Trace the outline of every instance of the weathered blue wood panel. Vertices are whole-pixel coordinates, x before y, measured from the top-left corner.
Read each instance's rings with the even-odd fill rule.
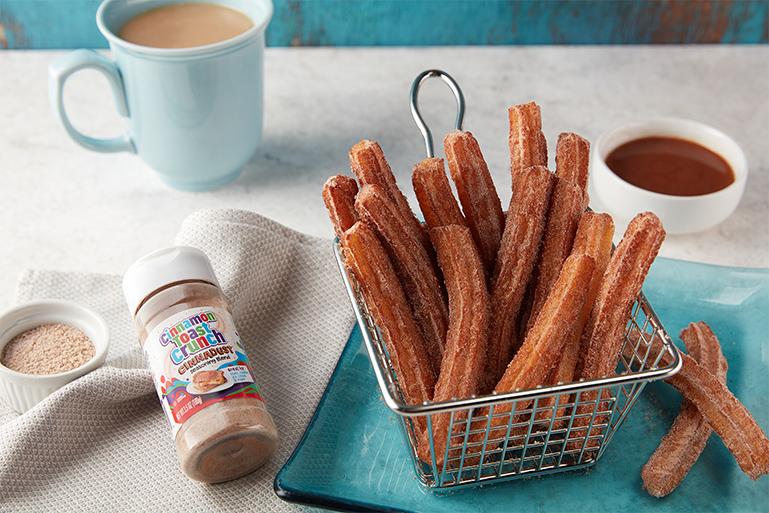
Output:
[[[272,46],[307,45],[356,46],[385,45],[571,44],[733,43],[767,43],[769,36],[769,2],[762,0],[605,0],[545,1],[519,0],[275,0],[275,15],[268,31],[268,44]],[[105,42],[96,29],[93,18],[100,0],[0,0],[0,48],[52,48],[105,47]]]

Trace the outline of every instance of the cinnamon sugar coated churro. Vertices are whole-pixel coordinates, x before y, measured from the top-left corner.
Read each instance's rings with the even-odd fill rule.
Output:
[[[482,391],[489,392],[499,379],[510,361],[518,345],[514,339],[516,335],[518,315],[526,288],[536,261],[545,225],[545,218],[555,177],[545,167],[535,166],[519,172],[519,178],[513,182],[513,194],[498,255],[491,287],[491,303],[494,314],[491,322],[485,378]]]
[[[345,262],[358,282],[369,309],[383,336],[397,373],[400,385],[408,404],[420,404],[431,399],[435,382],[435,378],[425,344],[420,332],[412,316],[402,288],[385,250],[373,230],[360,221],[344,233]]]
[[[668,432],[643,468],[641,475],[645,489],[653,496],[660,497],[668,495],[681,483],[704,449],[712,430],[693,403],[684,398],[679,413]],[[726,382],[727,362],[723,355],[717,338],[704,322],[692,323],[679,335],[684,342],[691,356],[705,369],[714,375],[722,383]]]
[[[682,354],[683,365],[680,372],[665,381],[673,386],[688,400],[694,404],[713,430],[717,433],[736,460],[741,469],[753,480],[769,472],[769,440],[745,407],[717,377],[700,365],[690,355]]]
[[[589,142],[585,139],[574,133],[561,133],[558,138],[556,152],[556,173],[560,178],[571,181],[581,188],[585,193],[587,192],[588,170],[590,147]]]
[[[559,355],[582,309],[593,273],[595,264],[591,257],[579,254],[570,256],[565,262],[552,293],[547,299],[533,326],[520,349],[505,370],[504,374],[494,388],[496,393],[532,388],[545,382],[555,366]],[[501,404],[495,408],[495,414],[509,412],[511,408],[509,404]],[[494,426],[507,424],[507,419],[503,415],[491,421]]]
[[[559,135],[556,153],[556,183],[550,204],[542,252],[536,271],[536,280],[531,292],[531,306],[527,314],[529,327],[533,322],[553,283],[563,262],[570,252],[579,219],[588,206],[587,183],[588,171],[589,143],[575,133],[563,133]]]
[[[497,393],[501,393],[531,388],[546,382],[555,367],[558,356],[573,326],[573,321],[584,303],[587,287],[594,271],[594,263],[591,258],[585,255],[573,255],[568,258],[559,276],[554,292],[547,300],[536,323],[529,332],[522,346],[506,369],[502,377],[492,390]],[[514,423],[525,422],[528,415],[534,417],[535,413],[517,415],[517,419],[511,419],[504,414],[512,411],[511,403],[502,403],[494,406],[494,416],[488,424],[489,408],[484,408],[475,416],[481,418],[473,423],[472,430],[482,430],[489,424],[488,437],[482,432],[469,437],[474,444],[486,438],[490,440],[498,440],[503,438],[508,425]],[[508,433],[511,438],[520,436],[527,429],[518,427]],[[516,404],[516,411],[525,410],[530,407],[531,402],[527,404]],[[477,464],[480,457],[474,456],[471,460],[471,464]]]
[[[463,226],[451,225],[430,230],[431,236],[446,283],[449,299],[450,322],[446,340],[444,356],[435,389],[433,401],[437,402],[469,397],[477,393],[486,354],[486,345],[490,312],[489,300],[482,263],[469,229]],[[433,436],[437,465],[442,466],[447,442],[450,414],[433,415]],[[420,456],[425,462],[430,460],[429,443],[421,443]],[[454,422],[462,420],[467,412],[460,412],[454,416]]]
[[[624,339],[623,335],[632,306],[640,292],[647,273],[660,248],[665,236],[665,231],[656,215],[646,212],[637,215],[629,224],[619,245],[610,260],[583,335],[582,348],[586,353],[580,377],[589,380],[609,376],[614,373]],[[597,426],[584,434],[591,440],[587,447],[594,448],[597,444],[597,439],[591,437],[603,430],[600,426],[607,424],[605,416],[598,416],[593,423]],[[608,399],[604,394],[600,398],[595,390],[583,393],[582,399],[586,402],[598,400],[600,409],[608,405]],[[590,416],[582,416],[574,419],[572,426],[575,432],[581,434],[591,422]],[[594,407],[591,403],[578,407],[578,414],[583,415],[590,413]]]
[[[556,176],[556,180],[551,199],[539,261],[536,270],[533,288],[532,304],[529,319],[529,327],[532,325],[542,305],[550,292],[564,261],[570,253],[580,217],[587,207],[586,197],[582,189],[571,181]]]
[[[579,375],[577,371],[577,364],[584,349],[581,344],[581,336],[595,302],[606,269],[611,255],[614,230],[614,224],[610,215],[605,213],[585,212],[580,218],[572,249],[572,255],[584,254],[591,257],[594,261],[595,266],[584,304],[575,325],[574,329],[568,338],[561,353],[557,367],[550,383],[569,383],[575,381],[575,377]],[[559,403],[564,404],[568,403],[568,394],[560,397]]]
[[[589,379],[607,376],[613,372],[617,362],[630,309],[640,291],[651,264],[655,259],[665,237],[665,232],[657,216],[649,212],[639,214],[629,223],[622,240],[611,258],[598,294],[597,300],[589,319],[585,334],[587,353],[582,377]]]
[[[445,173],[443,160],[438,158],[428,158],[415,165],[412,176],[412,182],[421,211],[429,228],[451,225],[466,225],[465,219],[454,197],[449,183]]]
[[[337,237],[341,238],[344,232],[352,226],[357,220],[357,216],[354,205],[358,187],[354,179],[343,175],[337,175],[331,177],[325,182],[322,195]]]
[[[401,279],[415,317],[420,327],[429,351],[434,371],[439,372],[443,351],[443,345],[448,323],[448,312],[440,283],[427,252],[421,244],[418,235],[414,234],[410,224],[380,186],[372,185],[364,185],[359,192],[356,201],[356,210],[362,219],[374,226],[379,234],[386,242],[393,260],[394,267]],[[419,234],[423,233],[420,225]]]
[[[389,199],[394,203],[413,233],[419,233],[420,241],[429,253],[432,248],[427,234],[421,230],[421,224],[414,215],[405,197],[398,186],[396,180],[380,146],[377,142],[364,139],[354,145],[349,152],[349,158],[352,170],[358,179],[361,185],[377,185],[381,187]]]
[[[595,260],[595,270],[586,302],[574,331],[565,349],[559,372],[559,380],[565,383],[573,380],[582,374],[582,364],[583,357],[587,351],[587,347],[582,345],[582,336],[597,298],[612,252],[612,244],[615,228],[612,217],[607,213],[585,212],[580,218],[572,249],[572,254],[587,254]]]
[[[511,161],[511,172],[514,178],[517,172],[532,166],[547,166],[548,161],[547,154],[547,145],[542,129],[540,108],[534,101],[524,104],[514,105],[508,109],[509,131],[509,145]]]
[[[487,277],[491,277],[503,232],[505,220],[499,197],[477,141],[470,132],[454,131],[444,138],[444,148],[447,162],[467,223],[471,230],[485,267]]]

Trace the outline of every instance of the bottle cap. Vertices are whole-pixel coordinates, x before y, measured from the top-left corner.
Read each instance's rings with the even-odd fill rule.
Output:
[[[192,247],[182,246],[176,246],[158,250],[146,255],[138,260],[128,268],[124,275],[122,285],[125,298],[132,315],[135,316],[137,309],[148,295],[165,286],[176,282],[188,280],[199,280],[211,283],[218,286],[218,282],[208,257],[200,250]]]

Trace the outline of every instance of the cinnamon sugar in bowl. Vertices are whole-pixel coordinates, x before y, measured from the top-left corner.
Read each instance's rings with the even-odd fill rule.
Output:
[[[60,323],[42,324],[17,335],[7,343],[0,354],[0,364],[9,369],[23,374],[44,375],[57,374],[78,368],[88,362],[95,354],[94,345],[83,331],[76,327]]]
[[[65,301],[36,301],[17,306],[0,315],[0,398],[19,413],[24,413],[56,390],[102,365],[106,358],[109,336],[106,323],[98,314],[77,304]]]

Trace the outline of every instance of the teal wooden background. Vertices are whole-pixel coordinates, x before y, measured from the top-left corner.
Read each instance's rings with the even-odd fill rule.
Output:
[[[541,44],[767,43],[769,36],[769,3],[765,0],[549,0],[275,0],[275,14],[267,35],[270,46],[320,46]],[[0,48],[56,48],[105,47],[106,43],[95,28],[94,15],[100,0],[0,0]]]

